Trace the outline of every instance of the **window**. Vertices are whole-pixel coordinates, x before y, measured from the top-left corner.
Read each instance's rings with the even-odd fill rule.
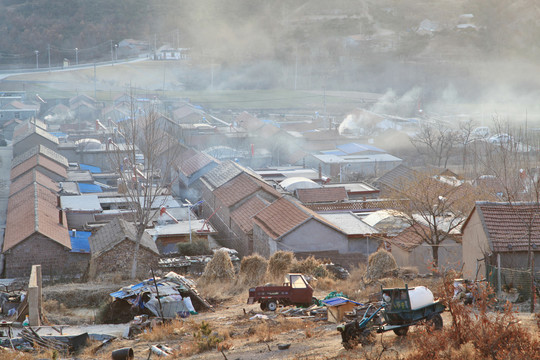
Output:
[[[15,112],[14,114],[14,118],[19,119],[20,119],[20,112]]]

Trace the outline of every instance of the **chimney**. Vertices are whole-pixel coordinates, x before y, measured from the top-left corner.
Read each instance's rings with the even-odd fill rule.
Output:
[[[63,225],[63,212],[60,208],[59,213],[59,224]]]
[[[76,237],[76,229],[72,229],[72,237]]]

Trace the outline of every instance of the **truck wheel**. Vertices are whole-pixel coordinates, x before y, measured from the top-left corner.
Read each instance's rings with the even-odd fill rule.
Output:
[[[270,311],[275,311],[277,308],[277,304],[275,300],[269,300],[266,304],[266,309]]]
[[[264,311],[266,310],[267,306],[266,302],[261,302],[260,305],[261,310]]]
[[[398,328],[393,330],[396,335],[399,336],[405,336],[407,334],[409,326],[406,327]]]
[[[432,313],[428,318],[427,320],[429,325],[435,330],[441,330],[443,327],[443,321],[442,316],[438,313]]]

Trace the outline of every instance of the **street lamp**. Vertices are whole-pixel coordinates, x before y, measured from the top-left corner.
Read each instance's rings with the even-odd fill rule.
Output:
[[[115,51],[115,61],[119,60],[118,59],[117,54],[118,44],[116,44],[114,45]]]
[[[38,59],[39,51],[37,50],[35,50],[36,60],[36,69],[40,68],[39,67],[39,63]]]
[[[78,48],[75,48],[76,63],[77,66],[78,64]]]

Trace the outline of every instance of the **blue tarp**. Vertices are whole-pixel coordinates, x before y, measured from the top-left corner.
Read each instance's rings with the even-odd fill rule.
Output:
[[[335,297],[329,299],[321,300],[322,303],[327,306],[339,306],[349,302],[358,305],[362,305],[362,304],[346,298],[342,297]]]
[[[99,186],[94,184],[78,183],[79,191],[82,193],[99,193],[103,192],[102,188]]]
[[[79,168],[82,170],[87,170],[91,172],[92,173],[102,173],[101,168],[98,167],[85,164],[79,164]]]
[[[72,248],[71,252],[84,253],[90,253],[89,237],[91,236],[91,232],[80,231],[76,231],[75,235],[71,230],[70,232],[70,239]]]
[[[329,150],[325,151],[321,151],[322,154],[327,155],[344,156],[348,155],[347,154],[339,150]]]

